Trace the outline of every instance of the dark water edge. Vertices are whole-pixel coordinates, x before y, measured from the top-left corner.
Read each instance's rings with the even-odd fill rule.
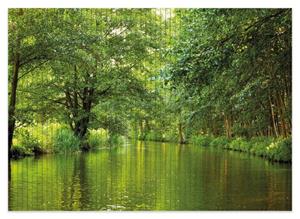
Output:
[[[290,164],[272,163],[263,159],[242,153],[220,149],[199,147],[199,146],[152,142],[136,142],[127,144],[122,147],[100,150],[96,152],[81,153],[69,155],[45,155],[37,158],[31,157],[11,161],[11,179],[9,183],[9,210],[15,211],[48,210],[89,210],[93,211],[98,210],[292,210],[292,170]]]

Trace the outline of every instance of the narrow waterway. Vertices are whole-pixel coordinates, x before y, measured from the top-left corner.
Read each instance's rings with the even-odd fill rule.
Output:
[[[165,143],[143,142],[128,143],[121,147],[100,150],[96,152],[81,153],[70,155],[48,155],[37,158],[31,157],[11,162],[11,179],[9,183],[9,210],[15,210],[291,210],[291,192],[292,176],[291,165],[285,164],[272,163],[260,158],[241,153],[212,148],[207,148],[190,145],[181,145]]]

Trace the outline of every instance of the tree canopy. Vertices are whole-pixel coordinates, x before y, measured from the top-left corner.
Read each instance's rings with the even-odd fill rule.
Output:
[[[192,135],[207,135],[232,137],[241,136],[246,137],[261,136],[288,137],[291,133],[291,28],[291,9],[285,9],[9,9],[9,148],[11,147],[15,128],[50,122],[66,123],[75,135],[84,142],[90,130],[102,128],[108,131],[109,135],[128,135],[133,131],[136,138],[165,141],[174,140],[185,144]]]

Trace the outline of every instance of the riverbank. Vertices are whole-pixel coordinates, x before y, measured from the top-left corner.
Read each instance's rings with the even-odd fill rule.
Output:
[[[282,137],[278,138],[264,137],[255,137],[248,139],[240,137],[229,139],[223,136],[219,137],[214,137],[206,135],[200,136],[193,136],[191,139],[191,143],[201,146],[210,147],[220,147],[227,150],[231,150],[246,153],[265,158],[265,159],[276,162],[288,162],[288,163],[292,162],[292,141],[291,137],[284,138]]]
[[[28,156],[35,156],[44,154],[59,153],[65,153],[94,150],[105,147],[109,147],[112,145],[121,145],[124,141],[122,136],[113,136],[109,137],[108,132],[102,129],[96,130],[90,130],[85,140],[82,141],[76,137],[68,127],[57,123],[50,123],[52,124],[19,129],[14,139],[14,143],[11,149],[11,155],[14,160]],[[191,136],[188,142],[195,145],[207,147],[218,147],[223,149],[237,151],[250,154],[261,157],[274,162],[292,162],[292,142],[291,137],[284,138],[264,137],[256,137],[248,138],[238,137],[229,139],[224,136],[217,137],[208,135],[201,135],[197,136]],[[152,133],[152,135],[148,135],[141,141],[173,142],[175,143],[178,139],[176,135],[165,136]]]
[[[67,127],[63,125],[56,123],[46,125],[42,126],[36,126],[24,128],[19,129],[14,139],[12,147],[10,152],[12,159],[18,159],[23,158],[29,156],[37,156],[45,154],[66,153],[74,153],[82,151],[96,150],[101,148],[108,147],[112,145],[117,145],[122,144],[123,140],[121,136],[109,136],[107,132],[103,129],[95,130],[90,130],[87,136],[83,141],[76,137],[71,130]]]

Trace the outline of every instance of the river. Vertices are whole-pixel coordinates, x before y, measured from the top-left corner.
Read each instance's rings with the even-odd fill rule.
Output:
[[[128,142],[126,145],[109,149],[103,149],[96,152],[81,153],[69,155],[45,155],[37,158],[29,157],[11,162],[11,179],[9,183],[9,210],[15,210],[165,210],[291,210],[291,192],[292,176],[291,165],[285,164],[272,163],[261,158],[242,153],[213,148],[208,148],[191,145],[180,145],[167,143],[145,142],[139,142],[134,143]]]

